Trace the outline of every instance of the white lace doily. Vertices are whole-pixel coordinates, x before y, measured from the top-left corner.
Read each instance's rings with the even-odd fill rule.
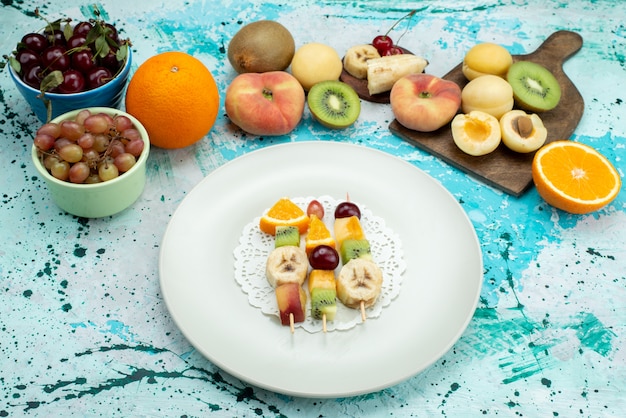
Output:
[[[244,227],[238,245],[234,250],[235,266],[235,279],[247,295],[249,303],[268,315],[274,315],[279,323],[279,315],[274,290],[268,282],[265,273],[266,261],[275,244],[274,237],[261,231],[259,227],[260,215]],[[377,318],[399,293],[403,274],[406,268],[400,239],[390,228],[386,227],[384,220],[373,215],[371,211],[363,205],[356,202],[361,211],[361,222],[363,230],[370,243],[373,259],[383,272],[383,281],[381,293],[376,303],[366,310],[367,319]],[[338,300],[335,320],[327,322],[327,331],[340,330],[347,330],[362,322],[360,310],[348,308]],[[341,201],[328,196],[320,197],[295,197],[290,199],[304,210],[312,199],[316,199],[324,206],[325,212],[324,220],[331,233],[333,229],[333,217],[334,209]],[[322,321],[311,317],[307,282],[302,286],[307,294],[307,315],[305,321],[294,325],[311,333],[322,331]],[[301,240],[301,245],[304,249],[305,236]],[[336,274],[341,269],[341,263],[337,269]]]

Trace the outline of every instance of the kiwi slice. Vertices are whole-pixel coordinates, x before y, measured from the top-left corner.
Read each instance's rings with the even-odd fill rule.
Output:
[[[307,102],[312,115],[323,125],[330,128],[337,129],[346,128],[354,123],[357,119],[360,113],[361,107],[360,100],[355,90],[350,86],[343,82],[335,80],[321,81],[312,86],[308,93]]]
[[[334,320],[337,309],[336,302],[336,292],[334,289],[318,288],[314,288],[311,292],[311,316],[316,319],[322,319],[323,315],[326,314],[326,319],[330,321]]]
[[[340,249],[342,262],[344,265],[352,259],[358,258],[362,258],[371,259],[371,250],[369,241],[366,239],[346,239],[342,244]]]
[[[507,75],[507,79],[513,90],[514,99],[520,108],[530,111],[539,112],[551,110],[557,106],[561,97],[561,89],[558,82],[552,73],[546,68],[539,64],[528,61],[517,61],[509,69]]]
[[[294,226],[277,226],[275,229],[275,248],[283,246],[300,246],[300,236],[298,228]]]

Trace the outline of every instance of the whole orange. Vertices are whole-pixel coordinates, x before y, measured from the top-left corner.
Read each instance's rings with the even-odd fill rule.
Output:
[[[125,102],[127,112],[136,117],[144,126],[148,132],[151,144],[158,147],[170,149],[186,147],[202,139],[211,129],[215,122],[219,108],[220,97],[215,81],[211,73],[200,60],[184,52],[172,51],[158,54],[149,58],[137,68],[128,85]]]

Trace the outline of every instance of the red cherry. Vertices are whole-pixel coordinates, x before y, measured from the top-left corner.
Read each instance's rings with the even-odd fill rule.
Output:
[[[34,65],[41,63],[39,56],[35,51],[28,49],[21,49],[16,55],[16,59],[20,64],[22,68],[22,72]]]
[[[395,46],[394,42],[389,38],[388,34],[403,20],[407,18],[412,19],[413,15],[417,12],[417,10],[413,10],[395,22],[384,35],[380,35],[376,36],[372,42],[372,44],[378,51],[381,56],[398,54],[397,50],[390,52],[391,48]],[[399,37],[402,38],[403,34]]]
[[[112,48],[105,57],[100,57],[99,55],[98,60],[99,66],[105,67],[110,70],[112,74],[116,74],[123,63],[117,60],[116,52]]]
[[[67,94],[77,93],[83,91],[85,86],[85,80],[83,75],[79,70],[69,69],[63,73],[64,81],[58,86],[58,90],[60,93]]]
[[[36,53],[40,53],[44,50],[49,46],[47,38],[43,35],[38,33],[29,33],[23,36],[21,41],[27,48],[36,52]]]
[[[104,31],[106,35],[107,36],[111,39],[117,43],[119,43],[119,37],[118,32],[115,26],[109,23],[105,23],[104,26]]]
[[[84,21],[79,23],[74,27],[73,31],[73,35],[77,35],[81,36],[86,37],[87,35],[93,27],[93,26],[90,22]]]
[[[30,67],[23,73],[22,80],[27,84],[33,88],[38,89],[40,88],[41,82],[44,76],[43,67],[40,63]]]
[[[66,40],[63,32],[59,29],[55,29],[51,32],[49,31],[45,31],[44,33],[47,38],[50,45],[65,46],[66,44]]]
[[[41,55],[42,62],[50,71],[57,70],[64,71],[68,69],[70,65],[70,59],[66,53],[67,52],[65,46],[55,45],[47,48]]]
[[[103,67],[96,67],[88,72],[87,77],[87,85],[89,89],[93,89],[99,87],[104,84],[105,84],[112,79],[112,73],[107,68]]]
[[[78,34],[75,34],[68,39],[67,43],[67,47],[68,49],[72,49],[82,47],[86,45],[86,37],[82,35]]]
[[[82,73],[86,74],[95,67],[95,64],[91,50],[87,49],[85,50],[79,51],[72,54],[71,59],[72,67],[77,70],[81,71]]]
[[[392,46],[392,47],[386,50],[382,55],[387,56],[396,55],[400,55],[404,53],[404,51],[400,48],[396,46]]]
[[[384,55],[385,52],[393,46],[393,42],[391,38],[389,36],[385,35],[378,35],[373,39],[372,44],[378,51],[380,55]]]

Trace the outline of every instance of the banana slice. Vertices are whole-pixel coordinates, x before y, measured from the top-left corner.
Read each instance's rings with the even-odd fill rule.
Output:
[[[367,70],[368,90],[370,95],[386,92],[391,90],[396,81],[406,75],[423,72],[429,62],[424,58],[416,55],[408,54],[400,54],[398,55],[392,55],[379,58],[371,59],[367,61]]]
[[[344,57],[343,62],[344,67],[347,72],[356,78],[361,79],[365,79],[367,76],[367,61],[374,58],[380,58],[380,54],[375,47],[369,44],[365,44],[363,45],[359,45],[349,48]]]
[[[300,286],[305,281],[308,269],[308,259],[305,250],[299,247],[293,246],[281,246],[273,250],[268,257],[266,265],[266,277],[271,286],[275,288],[286,283],[298,283]]]
[[[336,280],[337,296],[340,301],[345,305],[351,308],[357,309],[361,307],[361,302],[363,302],[365,308],[372,306],[376,301],[381,291],[383,279],[383,274],[379,267],[371,260],[360,258],[351,259],[351,260],[341,268],[340,272]]]

